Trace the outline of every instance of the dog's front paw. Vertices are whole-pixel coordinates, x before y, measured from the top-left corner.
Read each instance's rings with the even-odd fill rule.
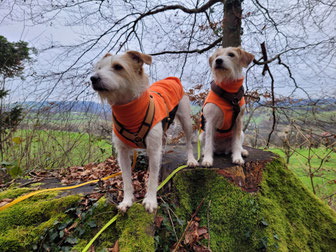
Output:
[[[249,153],[246,149],[242,149],[241,153],[243,157],[248,157]]]
[[[117,207],[120,211],[125,213],[129,207],[131,207],[133,203],[132,200],[126,200],[124,199]]]
[[[210,158],[204,158],[202,162],[202,166],[205,167],[212,167],[213,165],[213,158],[212,157]]]
[[[156,208],[157,210],[157,200],[156,198],[148,197],[146,196],[143,201],[142,203],[147,211],[150,213],[152,213]]]
[[[188,167],[195,167],[199,166],[199,164],[195,158],[192,158],[188,159],[187,163]]]
[[[235,156],[232,156],[232,162],[233,164],[242,165],[245,163],[243,159],[240,155],[238,156],[239,155]]]

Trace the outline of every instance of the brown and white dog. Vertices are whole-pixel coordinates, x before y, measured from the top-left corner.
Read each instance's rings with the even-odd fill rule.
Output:
[[[214,81],[212,84],[214,88],[210,92],[203,106],[203,117],[202,122],[205,130],[200,137],[203,144],[203,155],[202,166],[209,167],[213,166],[213,152],[227,154],[232,153],[232,163],[241,165],[245,163],[242,156],[248,156],[248,151],[243,149],[242,145],[244,140],[244,134],[242,130],[243,120],[242,120],[245,108],[244,102],[242,85],[244,79],[242,69],[247,67],[254,59],[254,55],[243,50],[237,47],[230,47],[226,48],[220,48],[215,51],[213,55],[209,58],[209,62]],[[238,106],[236,120],[233,111],[233,102]],[[226,98],[222,99],[226,95],[237,101],[230,101]],[[222,92],[222,96],[217,95]],[[217,89],[217,93],[213,91]]]
[[[161,94],[156,91],[150,91],[155,83],[149,89],[149,81],[148,76],[144,73],[143,64],[151,64],[152,60],[152,56],[135,51],[127,51],[124,55],[118,55],[106,54],[95,66],[95,73],[91,77],[92,87],[99,94],[102,99],[107,101],[112,107],[113,116],[118,112],[122,119],[132,123],[131,115],[139,117],[139,114],[149,114],[145,111],[140,111],[139,106],[145,102],[149,103],[149,99],[154,97],[157,100],[165,98],[165,105],[170,104],[167,98],[176,93],[174,88],[170,87],[169,95]],[[149,157],[149,178],[146,195],[143,201],[145,208],[150,212],[157,208],[157,192],[159,173],[161,163],[162,149],[164,134],[161,120],[150,128],[143,140],[144,147]],[[130,151],[138,146],[133,146],[115,130],[115,120],[114,122],[113,141],[118,153],[118,162],[122,172],[122,176],[124,187],[124,196],[123,201],[117,206],[120,210],[125,212],[133,203],[133,190],[131,174],[131,170]],[[191,144],[192,124],[190,114],[190,106],[188,97],[184,95],[180,81],[177,78],[171,77],[164,80],[178,83],[179,93],[179,98],[173,97],[176,101],[176,115],[182,125],[186,138],[188,166],[194,167],[199,164],[194,157]],[[165,85],[160,82],[161,90],[165,89]],[[155,102],[155,114],[158,109]],[[131,111],[127,110],[128,106],[132,108]],[[126,128],[130,126],[124,124]],[[143,121],[143,117],[139,119]],[[118,114],[116,119],[119,119]]]

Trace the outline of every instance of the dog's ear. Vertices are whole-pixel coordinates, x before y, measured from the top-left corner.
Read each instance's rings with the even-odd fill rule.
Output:
[[[109,53],[106,53],[103,58],[105,58],[113,55]]]
[[[209,58],[209,62],[210,68],[212,68],[212,64],[214,56],[215,55],[211,55]]]
[[[137,62],[142,64],[144,63],[148,65],[150,65],[152,62],[152,57],[149,55],[145,54],[135,51],[127,51],[126,54],[130,56],[132,59],[133,60],[137,61]]]
[[[237,48],[240,58],[240,60],[241,66],[247,68],[248,65],[253,61],[254,57],[254,55],[250,53],[249,53],[244,50],[240,48]]]

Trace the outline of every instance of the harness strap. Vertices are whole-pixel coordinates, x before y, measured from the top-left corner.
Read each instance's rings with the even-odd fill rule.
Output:
[[[167,117],[162,120],[163,133],[165,134],[168,129],[168,126],[169,128],[171,118],[170,117],[168,107],[164,99],[160,93],[155,91],[150,91],[157,94],[162,98],[164,105],[165,103],[166,113]]]
[[[232,107],[233,112],[232,117],[231,125],[228,129],[222,130],[224,129],[217,129],[217,132],[222,133],[226,133],[230,131],[231,131],[234,126],[239,113],[240,113],[240,108],[239,103],[242,98],[243,98],[244,94],[244,88],[245,87],[241,86],[237,93],[230,93],[226,91],[217,85],[216,85],[215,81],[211,81],[211,90],[220,97],[227,101]],[[201,126],[204,131],[205,119],[202,111],[201,120]]]
[[[221,133],[225,133],[231,131],[234,126],[239,113],[240,113],[240,108],[239,103],[242,98],[243,98],[244,94],[244,88],[245,87],[241,86],[237,93],[230,93],[224,90],[217,85],[216,85],[215,81],[211,81],[211,87],[212,91],[216,93],[216,94],[230,103],[232,107],[233,111],[232,119],[230,128],[225,130],[219,129],[217,129],[217,132]]]
[[[155,109],[154,101],[152,96],[150,96],[149,103],[146,113],[145,117],[139,129],[136,133],[131,132],[124,127],[116,118],[112,112],[112,120],[115,127],[115,128],[119,134],[128,140],[134,143],[140,148],[146,148],[146,146],[145,139],[149,131],[150,130],[154,119]]]

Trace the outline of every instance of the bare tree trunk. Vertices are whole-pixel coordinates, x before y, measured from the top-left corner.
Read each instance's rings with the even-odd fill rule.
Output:
[[[236,47],[241,45],[241,27],[242,7],[241,0],[228,0],[224,1],[224,17],[222,25],[223,27],[223,35],[222,46],[225,47],[233,46]]]

